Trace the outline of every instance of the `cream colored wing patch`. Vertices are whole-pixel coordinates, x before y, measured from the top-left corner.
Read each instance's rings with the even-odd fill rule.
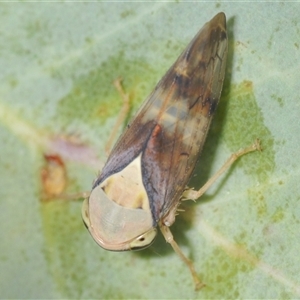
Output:
[[[143,185],[141,170],[141,154],[138,157],[121,171],[110,176],[100,185],[93,189],[89,198],[85,200],[82,212],[84,221],[95,241],[102,247],[109,250],[120,251],[146,247],[150,245],[156,236],[156,228],[153,227],[153,220],[146,191]]]

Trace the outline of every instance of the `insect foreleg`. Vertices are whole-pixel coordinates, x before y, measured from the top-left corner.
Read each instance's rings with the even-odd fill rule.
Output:
[[[167,242],[171,245],[173,249],[181,259],[188,267],[190,271],[194,281],[195,286],[195,290],[199,290],[206,285],[200,281],[195,270],[193,262],[187,258],[181,250],[177,243],[175,241],[169,227],[165,225],[160,222],[159,225],[161,231],[163,235]]]

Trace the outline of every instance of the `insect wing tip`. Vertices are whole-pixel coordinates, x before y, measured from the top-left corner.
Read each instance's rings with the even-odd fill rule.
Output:
[[[219,13],[215,15],[211,21],[213,23],[221,23],[225,25],[226,25],[226,16],[224,12],[219,12]]]

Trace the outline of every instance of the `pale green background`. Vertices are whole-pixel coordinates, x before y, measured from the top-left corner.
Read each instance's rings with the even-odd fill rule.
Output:
[[[218,2],[182,2],[174,3],[165,2],[147,3],[137,2],[97,3],[0,3],[0,10],[0,177],[0,298],[271,298],[300,298],[300,167],[300,76],[300,3]],[[192,184],[197,187],[219,168],[231,152],[249,144],[257,137],[261,138],[264,151],[243,158],[196,203],[186,202],[181,206],[186,210],[178,218],[172,230],[176,239],[184,251],[194,260],[197,272],[208,286],[196,294],[187,269],[161,237],[149,249],[139,252],[116,253],[105,251],[96,245],[82,224],[80,202],[55,201],[50,203],[41,203],[41,186],[40,175],[43,164],[43,153],[57,151],[65,160],[69,178],[68,193],[88,190],[105,160],[104,146],[122,103],[111,82],[119,76],[124,77],[124,86],[131,96],[133,112],[199,29],[219,11],[225,11],[228,20],[229,54],[223,96]],[[82,143],[82,151],[73,149],[64,153],[62,146],[55,143],[57,136],[72,136]]]

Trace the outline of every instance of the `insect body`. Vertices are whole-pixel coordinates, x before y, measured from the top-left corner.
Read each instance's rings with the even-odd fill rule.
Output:
[[[219,100],[224,79],[227,50],[226,17],[224,13],[219,13],[209,22],[205,24],[161,80],[139,110],[131,123],[116,143],[100,175],[94,183],[90,196],[85,202],[83,209],[83,218],[86,225],[96,242],[102,247],[109,250],[119,251],[144,248],[150,245],[156,236],[156,226],[160,227],[167,240],[186,263],[191,263],[183,255],[174,241],[168,227],[172,225],[175,219],[175,214],[183,193],[191,176],[205,140],[211,121]],[[191,270],[195,278],[195,272]]]

